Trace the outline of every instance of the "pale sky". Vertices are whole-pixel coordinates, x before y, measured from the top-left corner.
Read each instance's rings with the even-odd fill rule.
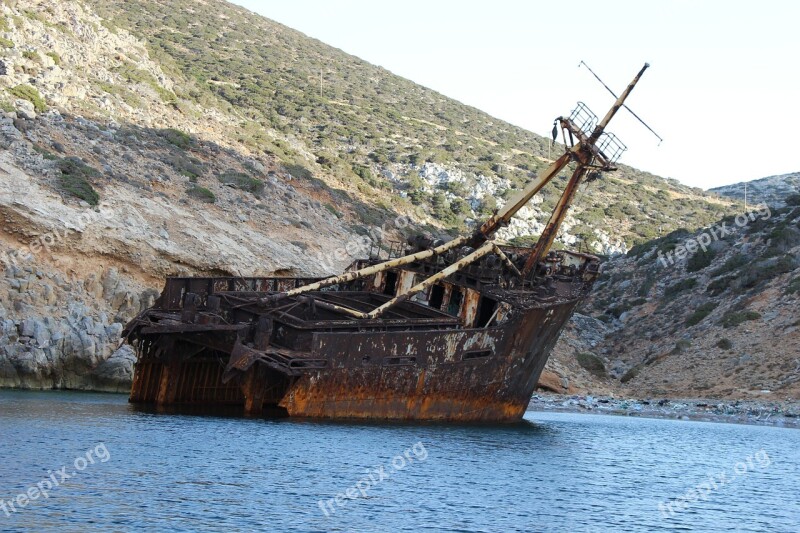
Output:
[[[771,0],[751,1],[628,1],[622,0],[524,1],[406,0],[396,3],[365,0],[238,0],[234,2],[340,49],[492,115],[542,135],[549,135],[554,117],[568,114],[578,100],[585,102],[601,119],[614,99],[579,63],[583,59],[618,95],[646,61],[652,65],[626,103],[665,140],[659,147],[657,139],[623,110],[609,127],[629,148],[620,162],[698,187],[706,188],[800,170],[796,137],[800,122],[800,29],[800,2]]]

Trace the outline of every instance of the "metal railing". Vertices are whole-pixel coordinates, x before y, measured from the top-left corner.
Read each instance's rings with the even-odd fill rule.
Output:
[[[590,135],[598,123],[598,117],[582,102],[578,102],[576,108],[570,113],[569,120],[583,132],[587,135]]]
[[[605,156],[609,164],[615,163],[628,148],[621,142],[617,136],[609,132],[604,132],[598,140],[596,146],[601,153]]]

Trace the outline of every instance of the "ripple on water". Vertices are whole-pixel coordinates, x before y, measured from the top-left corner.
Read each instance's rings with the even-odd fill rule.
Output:
[[[574,414],[528,413],[526,422],[511,426],[465,426],[318,422],[153,414],[134,410],[121,396],[67,393],[28,393],[0,391],[0,444],[6,458],[0,465],[0,498],[8,501],[65,464],[72,471],[74,459],[104,442],[111,459],[91,465],[61,486],[7,518],[0,509],[0,530],[58,530],[63,531],[151,529],[185,531],[211,530],[332,531],[662,531],[699,530],[800,531],[800,431],[776,428]],[[682,496],[720,472],[732,479],[668,519],[661,517],[658,505]],[[317,504],[346,491],[381,466],[388,477],[361,496],[346,499],[327,517]],[[391,460],[421,441],[428,456],[396,471]],[[762,467],[752,458],[762,449],[770,462]],[[735,473],[736,464],[748,461],[753,466],[740,476]]]

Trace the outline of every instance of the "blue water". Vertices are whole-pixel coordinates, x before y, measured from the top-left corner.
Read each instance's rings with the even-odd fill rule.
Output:
[[[524,423],[512,426],[403,425],[267,420],[144,413],[129,406],[123,396],[70,393],[33,393],[0,391],[0,497],[9,511],[7,516],[0,503],[0,531],[73,531],[433,531],[800,531],[800,432],[791,429],[621,417],[529,412]],[[47,498],[34,490],[23,508],[16,503],[18,497],[39,485],[48,492]],[[661,507],[685,495],[684,506]],[[44,480],[61,482],[49,490]],[[62,466],[70,478],[60,481]]]

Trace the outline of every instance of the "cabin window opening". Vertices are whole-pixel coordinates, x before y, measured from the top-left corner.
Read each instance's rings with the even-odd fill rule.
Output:
[[[396,272],[388,271],[386,274],[386,280],[383,292],[384,295],[394,296],[396,289],[397,282],[398,276]]]
[[[444,293],[445,291],[443,286],[437,284],[432,286],[430,295],[429,300],[429,307],[437,309],[441,309],[444,297]]]
[[[478,311],[478,316],[474,327],[486,327],[494,317],[497,309],[498,304],[497,301],[490,298],[484,297],[480,299]]]
[[[463,299],[463,295],[460,289],[454,287],[451,293],[450,299],[447,308],[447,313],[456,316],[459,314],[461,305]]]
[[[395,366],[416,365],[416,358],[408,356],[401,356],[399,357],[389,357],[384,360],[384,364],[387,366]]]
[[[491,350],[478,350],[476,351],[469,351],[465,352],[462,356],[462,360],[466,360],[482,358],[489,357],[493,354]]]

